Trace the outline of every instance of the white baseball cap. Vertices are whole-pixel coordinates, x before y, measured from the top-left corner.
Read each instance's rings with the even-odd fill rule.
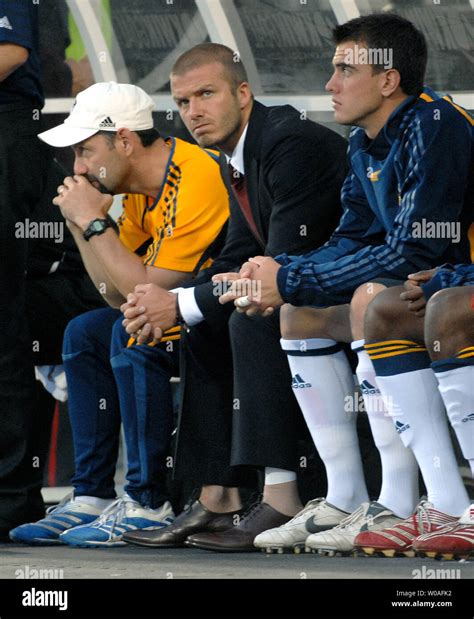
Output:
[[[102,82],[93,85],[78,94],[70,114],[62,124],[37,135],[40,139],[54,147],[62,147],[74,145],[87,139],[99,131],[107,131],[114,132],[121,128],[126,128],[132,131],[149,129],[153,127],[152,111],[154,107],[154,103],[150,96],[139,87],[129,84],[121,84],[114,82]]]

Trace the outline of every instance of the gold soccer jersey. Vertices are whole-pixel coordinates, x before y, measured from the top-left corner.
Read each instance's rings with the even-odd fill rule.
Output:
[[[118,221],[121,241],[128,249],[143,256],[143,263],[148,266],[193,273],[197,269],[209,266],[211,260],[202,260],[207,249],[216,239],[229,216],[229,200],[227,190],[222,180],[216,152],[206,150],[176,138],[167,138],[166,143],[171,147],[165,179],[159,194],[155,199],[148,196],[133,194],[125,195],[123,201],[123,211]],[[165,339],[177,339],[179,331],[179,327],[167,332]]]

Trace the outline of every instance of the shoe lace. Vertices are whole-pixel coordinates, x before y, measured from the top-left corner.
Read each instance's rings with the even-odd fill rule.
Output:
[[[116,526],[120,525],[123,519],[126,515],[127,507],[132,503],[136,503],[130,497],[126,496],[119,498],[110,505],[104,510],[93,524],[94,527],[99,528],[103,525],[110,522],[110,528],[108,532],[109,536],[109,540],[112,539]]]
[[[46,515],[49,515],[55,512],[60,513],[66,505],[72,501],[74,497],[72,492],[71,492],[62,499],[59,504],[50,506],[46,510]]]
[[[306,511],[312,508],[318,507],[320,505],[325,501],[325,497],[319,497],[314,499],[313,499],[306,503],[306,504],[301,512]]]
[[[308,512],[313,511],[316,513],[318,507],[325,501],[325,497],[321,497],[310,500],[303,508],[303,509],[298,512],[287,524],[293,523],[302,519],[312,518],[315,515],[308,516]]]
[[[412,517],[415,525],[417,523],[417,529],[420,533],[429,532],[431,529],[432,521],[430,516],[429,509],[426,502],[422,501],[418,506],[416,512]]]
[[[362,503],[355,511],[350,514],[339,523],[335,528],[340,530],[345,529],[349,529],[360,528],[361,524],[360,519],[364,517],[370,504],[368,503]]]
[[[241,522],[244,520],[247,522],[251,521],[261,510],[263,505],[261,501],[258,501],[249,506],[249,507],[244,513],[242,517]]]

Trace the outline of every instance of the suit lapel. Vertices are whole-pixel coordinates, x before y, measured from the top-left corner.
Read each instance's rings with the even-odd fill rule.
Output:
[[[245,174],[250,205],[257,229],[262,239],[266,242],[266,236],[262,222],[262,205],[260,205],[258,182],[261,163],[259,159],[262,134],[264,124],[267,114],[267,108],[255,100],[250,117],[248,130],[245,141],[244,150],[244,160]],[[261,249],[265,249],[264,244]]]

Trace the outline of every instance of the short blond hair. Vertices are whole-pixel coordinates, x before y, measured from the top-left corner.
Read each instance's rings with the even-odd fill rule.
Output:
[[[248,82],[246,70],[238,54],[228,47],[220,44],[212,43],[204,43],[195,46],[181,55],[175,63],[171,71],[171,75],[182,75],[190,70],[215,62],[221,64],[224,68],[225,76],[235,90],[242,82]]]

